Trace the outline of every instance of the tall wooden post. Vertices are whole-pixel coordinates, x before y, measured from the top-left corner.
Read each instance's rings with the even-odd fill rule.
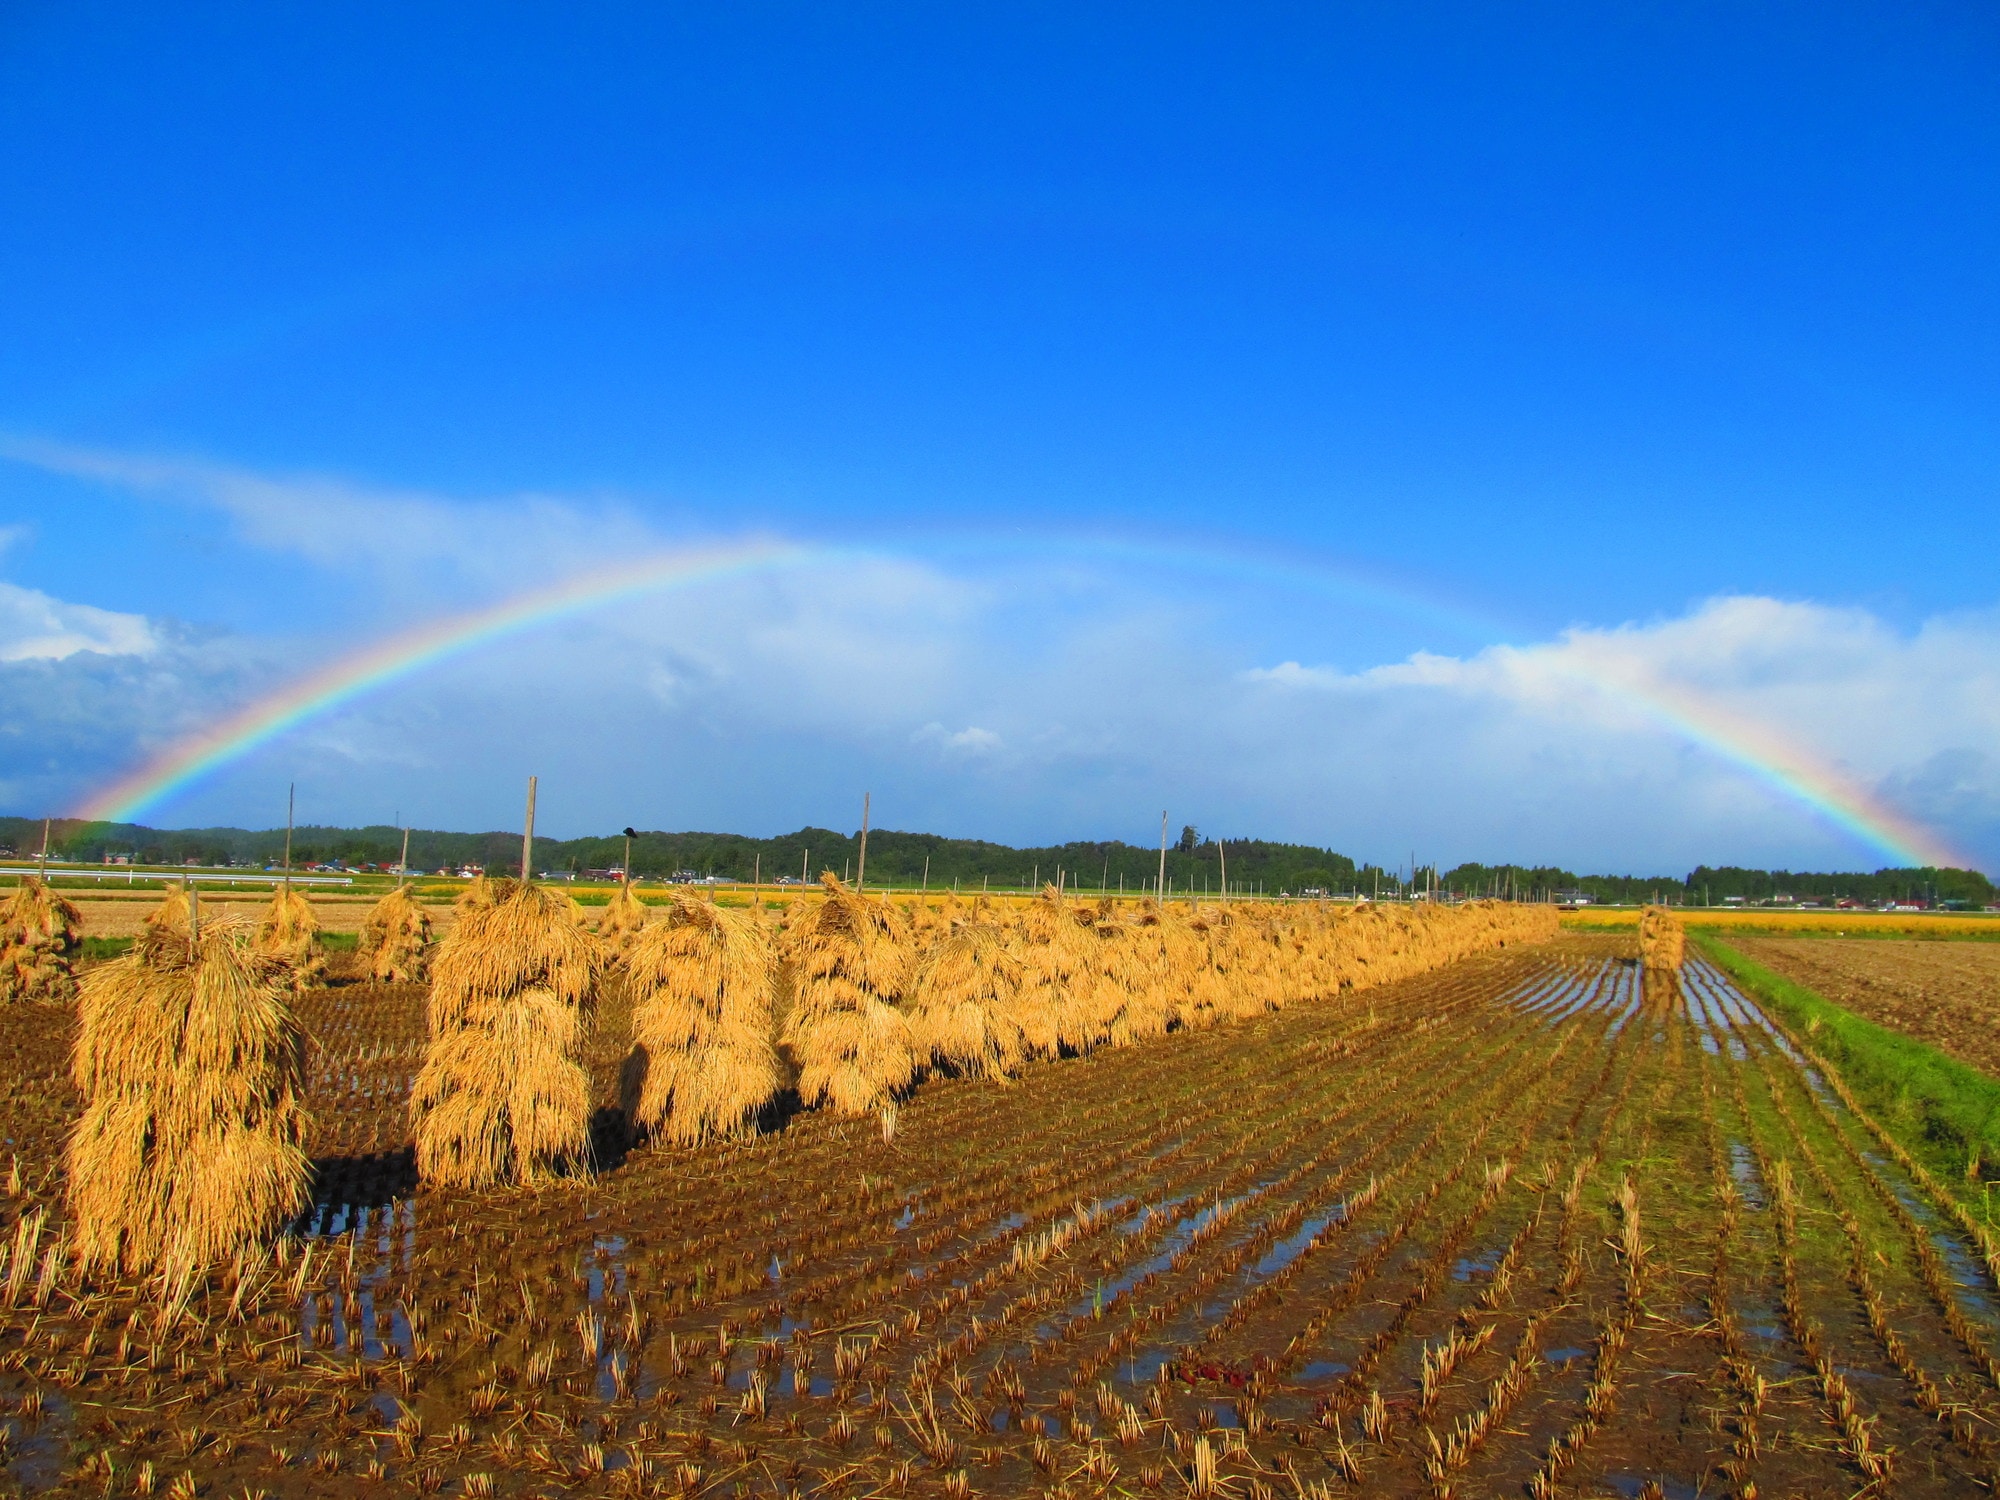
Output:
[[[407,865],[410,829],[406,826],[403,830],[402,849],[399,865],[399,886],[407,885],[408,871]]]
[[[525,886],[532,878],[532,846],[536,807],[538,777],[531,775],[528,779],[521,863],[521,880]]]
[[[1165,893],[1165,872],[1167,841],[1168,813],[1163,809],[1160,840],[1158,881],[1156,889],[1156,900],[1163,906]]]
[[[863,816],[860,837],[855,887],[858,894],[865,890],[865,863],[869,826],[870,794],[865,792]]]
[[[1226,840],[1218,838],[1218,848],[1220,867],[1221,899],[1225,904],[1228,900],[1228,893],[1226,873]]]
[[[293,828],[295,816],[295,783],[288,785],[288,811],[283,863],[284,883],[289,887],[292,869],[292,854]]]

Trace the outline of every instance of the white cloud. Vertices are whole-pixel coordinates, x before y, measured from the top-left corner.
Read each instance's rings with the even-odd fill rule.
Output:
[[[1843,783],[1890,804],[1991,863],[2000,826],[2000,777],[1984,749],[2000,732],[2000,612],[1943,616],[1905,634],[1864,611],[1754,597],[1713,599],[1680,618],[1608,629],[1573,628],[1554,642],[1494,647],[1465,659],[1426,654],[1352,674],[1290,662],[1243,673],[1244,682],[1273,703],[1317,697],[1354,723],[1395,725],[1407,736],[1418,726],[1478,753],[1460,760],[1452,780],[1485,785],[1494,800],[1515,801],[1556,774],[1566,779],[1566,800],[1629,828],[1675,820],[1718,848],[1731,841],[1731,819],[1770,844],[1786,810],[1718,746],[1790,774]],[[1436,760],[1420,735],[1406,751],[1418,765]],[[1605,808],[1592,795],[1616,788],[1625,805]]]
[[[2000,621],[1969,615],[1902,634],[1867,615],[1767,600],[1718,600],[1676,619],[1454,657],[1426,653],[1355,673],[1291,662],[1247,671],[1229,659],[1210,626],[1157,607],[1050,621],[1047,599],[1020,589],[984,591],[912,562],[734,582],[577,622],[462,662],[358,710],[338,727],[299,735],[285,766],[310,750],[328,784],[431,783],[463,824],[511,817],[515,776],[533,768],[571,804],[576,825],[775,829],[853,821],[862,788],[873,788],[882,825],[1009,839],[1148,835],[1161,805],[1209,830],[1300,839],[1386,862],[1504,858],[1674,874],[1706,861],[1821,868],[1880,862],[1876,852],[1665,720],[1632,691],[1701,693],[1710,713],[1808,749],[1995,867],[2000,859],[2000,767],[1990,755]],[[369,795],[406,806],[416,793]]]
[[[0,582],[0,662],[59,661],[84,651],[110,656],[142,656],[152,654],[158,643],[152,626],[142,617],[59,600],[41,591]]]
[[[974,725],[953,732],[937,721],[931,721],[913,733],[911,739],[913,743],[934,745],[944,752],[970,756],[990,755],[999,751],[1002,745],[1001,737],[993,731]]]
[[[374,487],[323,474],[270,475],[195,459],[116,452],[17,437],[0,440],[0,456],[56,473],[222,512],[231,519],[242,541],[266,551],[296,556],[337,575],[357,575],[427,597],[473,589],[516,589],[594,564],[660,548],[662,539],[627,509],[609,501],[590,504],[533,494],[470,502],[415,490]]]

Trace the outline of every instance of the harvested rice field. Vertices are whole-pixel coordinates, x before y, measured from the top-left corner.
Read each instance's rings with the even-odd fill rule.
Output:
[[[151,1291],[70,1283],[42,1249],[40,1209],[60,1213],[60,1148],[78,1110],[68,1085],[69,1013],[24,1005],[5,1012],[8,1258],[0,1282],[0,1460],[20,1490],[84,1495],[1570,1495],[1964,1495],[1988,1488],[2000,1457],[2000,1307],[1991,1245],[1755,1006],[1697,958],[1676,978],[1639,969],[1634,935],[1597,934],[1479,954],[1412,978],[1240,1022],[1029,1066],[1015,1080],[931,1078],[902,1102],[892,1140],[873,1118],[797,1112],[744,1141],[624,1150],[617,1104],[626,1024],[614,985],[589,1051],[602,1167],[588,1180],[476,1193],[416,1188],[406,1106],[426,1032],[422,987],[345,984],[304,994],[318,1185],[297,1236],[165,1309]]]
[[[1909,1035],[1992,1075],[2000,1076],[2000,943],[1814,938],[1730,937],[1730,944],[1763,966],[1874,1022]]]

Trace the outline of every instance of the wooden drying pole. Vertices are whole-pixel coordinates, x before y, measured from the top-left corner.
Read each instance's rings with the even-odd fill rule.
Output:
[[[528,778],[521,864],[521,880],[524,885],[530,883],[532,876],[532,843],[535,818],[538,778],[532,775]]]
[[[408,853],[410,830],[406,825],[403,829],[402,850],[399,865],[399,888],[406,885],[408,880]]]
[[[45,886],[47,881],[47,866],[52,822],[51,818],[45,817],[44,832],[39,859],[41,881]]]
[[[928,868],[930,861],[930,856],[927,852],[924,862],[922,881],[922,894],[927,895],[928,887]]]
[[[631,883],[631,849],[632,841],[635,836],[635,830],[628,825],[623,831],[624,841],[624,853],[621,874],[622,883],[628,887]]]
[[[865,891],[865,860],[869,827],[870,795],[864,791],[864,801],[863,816],[860,835],[855,887],[857,895]]]
[[[284,883],[288,889],[291,882],[293,830],[295,815],[295,783],[288,784],[288,803],[287,826],[284,848],[283,865]]]
[[[1221,901],[1226,904],[1228,900],[1228,893],[1226,871],[1226,839],[1218,838],[1218,850],[1220,866]]]
[[[1164,809],[1162,815],[1159,856],[1159,864],[1158,883],[1156,889],[1156,901],[1163,906],[1165,893],[1165,873],[1167,842],[1168,814]]]

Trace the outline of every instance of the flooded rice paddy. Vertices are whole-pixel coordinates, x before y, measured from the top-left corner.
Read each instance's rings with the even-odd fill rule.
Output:
[[[315,1201],[286,1245],[165,1307],[151,1291],[75,1284],[45,1254],[59,1228],[58,1150],[74,1108],[63,1073],[67,1017],[17,1008],[4,1017],[16,1064],[0,1098],[10,1177],[0,1285],[0,1462],[12,1487],[39,1493],[270,1495],[1340,1495],[1962,1495],[1991,1486],[2000,1440],[2000,1296],[1975,1229],[1719,971],[1691,962],[1678,985],[1643,976],[1617,938],[1591,937],[1472,959],[1426,977],[1239,1025],[1037,1067],[1010,1084],[933,1078],[905,1103],[891,1144],[875,1123],[799,1113],[746,1142],[689,1150],[630,1147],[605,1109],[596,1176],[541,1191],[475,1195],[421,1191],[412,1179],[402,1112],[423,1036],[420,991],[351,986],[309,998],[321,1170]],[[597,1060],[606,1103],[616,1097],[616,1006]]]

